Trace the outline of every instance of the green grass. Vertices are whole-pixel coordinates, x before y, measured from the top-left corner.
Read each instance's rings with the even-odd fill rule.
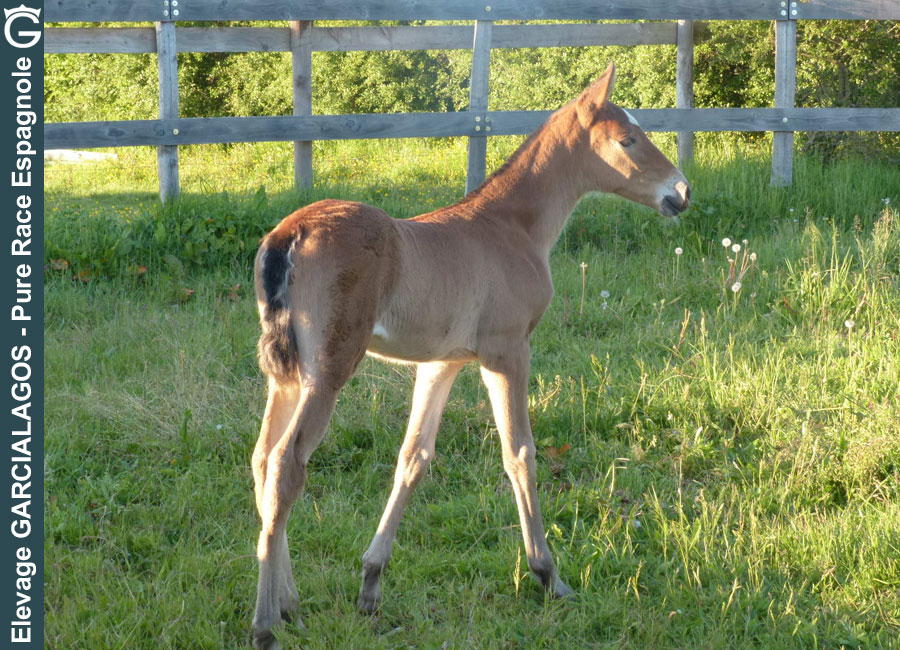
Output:
[[[331,432],[313,457],[308,488],[291,517],[289,538],[307,632],[288,625],[282,634],[285,648],[900,648],[900,212],[900,171],[855,159],[824,166],[814,159],[797,159],[794,188],[770,190],[766,151],[726,149],[709,140],[688,172],[696,203],[675,226],[648,211],[609,197],[582,201],[551,258],[557,295],[532,339],[531,419],[539,449],[538,481],[550,545],[575,599],[550,603],[527,573],[512,494],[503,472],[486,393],[473,366],[463,370],[450,396],[429,475],[417,489],[399,531],[380,613],[371,619],[354,611],[362,556],[387,498],[410,399],[412,371],[367,359],[341,395]],[[289,190],[290,150],[276,145],[188,149],[182,163],[184,197],[172,208],[156,206],[153,151],[123,151],[119,162],[83,167],[51,166],[47,173],[48,264],[46,298],[46,648],[247,648],[256,584],[255,542],[258,530],[249,461],[266,395],[254,358],[257,328],[249,265],[257,236],[302,202],[329,195],[366,200],[404,218],[452,201],[462,193],[465,147],[462,141],[317,144],[317,185],[300,198]],[[725,236],[759,255],[737,294],[728,288]],[[493,165],[515,144],[510,138],[491,145]]]

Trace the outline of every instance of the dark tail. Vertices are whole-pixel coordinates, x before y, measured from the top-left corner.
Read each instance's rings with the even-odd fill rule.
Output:
[[[291,321],[291,307],[289,303],[292,264],[291,253],[296,237],[277,238],[269,236],[263,242],[258,259],[258,271],[262,286],[263,295],[258,297],[265,303],[261,317],[262,332],[258,344],[258,359],[260,368],[264,373],[277,379],[297,381],[299,364],[297,343]]]

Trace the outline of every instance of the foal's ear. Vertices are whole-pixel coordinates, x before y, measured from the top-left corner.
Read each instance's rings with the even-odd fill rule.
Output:
[[[585,127],[593,122],[593,118],[595,114],[606,102],[611,94],[615,80],[615,65],[611,61],[603,74],[586,89],[582,93],[577,100],[577,109],[579,120]]]

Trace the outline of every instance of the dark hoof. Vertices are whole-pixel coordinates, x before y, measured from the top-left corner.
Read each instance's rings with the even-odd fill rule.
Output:
[[[268,630],[256,631],[253,632],[253,648],[256,650],[280,650],[280,646],[277,641],[272,631],[269,628]]]
[[[561,599],[574,597],[575,593],[572,589],[561,580],[557,578],[556,584],[552,592],[553,598],[557,599]]]
[[[286,623],[292,624],[296,627],[302,630],[307,629],[297,608],[292,608],[281,611],[281,619]]]
[[[380,582],[380,570],[364,570],[363,575],[363,581],[361,586],[357,603],[358,609],[362,612],[371,615],[377,611],[381,603],[382,597],[382,590]]]
[[[379,599],[370,598],[366,598],[361,595],[358,599],[357,604],[358,609],[363,613],[369,615],[374,615],[377,611],[380,604]]]

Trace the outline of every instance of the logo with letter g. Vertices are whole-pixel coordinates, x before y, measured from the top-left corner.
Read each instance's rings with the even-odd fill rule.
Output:
[[[22,5],[13,9],[4,9],[6,19],[4,27],[4,35],[8,43],[17,48],[29,48],[36,44],[40,39],[42,35],[40,31],[29,30],[16,32],[14,36],[11,32],[14,21],[19,18],[26,18],[35,24],[40,25],[39,16],[41,9],[34,9]],[[16,40],[18,39],[29,39],[24,41]]]

